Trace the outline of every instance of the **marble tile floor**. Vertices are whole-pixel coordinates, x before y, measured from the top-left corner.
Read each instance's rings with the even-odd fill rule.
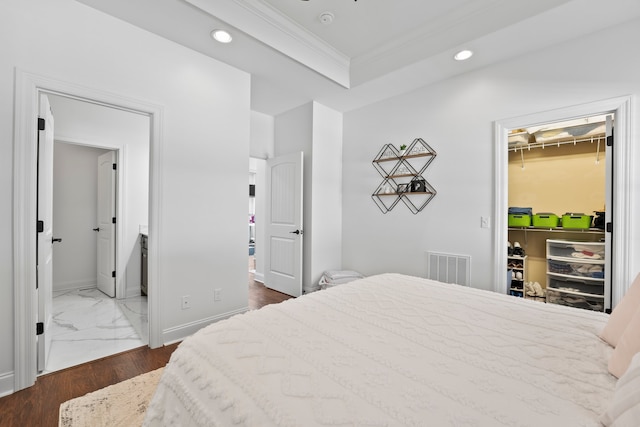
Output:
[[[49,331],[52,335],[51,347],[44,374],[52,372],[148,344],[148,316],[146,295],[119,300],[107,296],[95,288],[77,290],[59,291],[53,292],[52,323]]]

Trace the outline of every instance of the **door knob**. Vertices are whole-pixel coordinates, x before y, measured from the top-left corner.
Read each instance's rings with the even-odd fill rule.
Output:
[[[296,231],[292,231],[289,233],[299,235],[303,234],[303,231],[301,230],[294,230]]]
[[[62,242],[62,238],[52,238],[52,243],[61,242]]]
[[[99,232],[100,230],[100,229],[98,226],[97,228],[93,228],[93,231]]]

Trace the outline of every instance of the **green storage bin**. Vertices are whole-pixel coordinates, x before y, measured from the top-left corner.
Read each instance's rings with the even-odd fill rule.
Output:
[[[562,227],[565,229],[588,229],[591,227],[592,217],[588,215],[580,214],[566,214],[562,216]]]
[[[508,226],[511,227],[529,227],[531,224],[531,217],[530,215],[520,214],[508,214]]]
[[[559,221],[559,217],[552,213],[539,213],[532,216],[532,223],[533,227],[542,228],[553,228],[558,227]]]

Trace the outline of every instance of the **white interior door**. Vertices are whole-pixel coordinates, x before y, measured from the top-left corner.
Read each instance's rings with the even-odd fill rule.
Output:
[[[53,160],[54,138],[54,121],[47,95],[41,94],[39,102],[38,139],[37,215],[38,221],[37,246],[37,283],[38,305],[37,367],[39,372],[45,370],[51,342],[51,336],[49,329],[51,318],[52,304],[53,226],[52,216],[53,207],[52,203],[53,197]]]
[[[97,285],[98,289],[110,297],[114,297],[116,280],[115,257],[116,203],[116,154],[114,150],[98,156],[98,187],[97,220],[98,224],[97,253]]]
[[[303,233],[303,153],[299,152],[267,160],[267,167],[265,189],[266,198],[265,233],[266,237],[265,252],[265,287],[296,297],[302,294]]]

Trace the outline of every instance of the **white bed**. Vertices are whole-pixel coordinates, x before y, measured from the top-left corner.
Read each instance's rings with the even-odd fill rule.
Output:
[[[569,308],[398,274],[384,274],[363,279],[233,317],[204,328],[178,346],[166,368],[146,416],[145,425],[206,426],[601,426],[599,420],[614,392],[617,380],[607,371],[607,361],[613,349],[597,336],[609,318],[608,314]]]

